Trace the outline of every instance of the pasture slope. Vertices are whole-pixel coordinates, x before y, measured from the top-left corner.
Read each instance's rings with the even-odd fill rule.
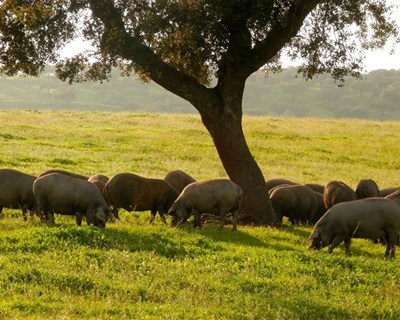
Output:
[[[18,210],[5,209],[0,219],[0,319],[400,319],[400,258],[383,259],[384,247],[364,240],[354,240],[351,257],[346,256],[342,245],[330,255],[324,250],[316,252],[307,249],[311,226],[289,226],[282,229],[242,226],[234,233],[229,225],[224,231],[214,225],[206,225],[200,230],[193,230],[190,224],[175,228],[164,226],[158,216],[154,225],[148,225],[150,213],[121,213],[121,220],[103,230],[88,226],[76,227],[72,217],[56,216],[56,226],[49,227],[34,219],[24,222]],[[0,167],[12,168],[35,175],[50,168],[60,168],[89,175],[101,173],[111,176],[119,172],[131,172],[149,177],[163,177],[169,170],[182,169],[199,180],[226,177],[214,147],[198,116],[128,113],[0,111]],[[245,117],[243,122],[249,145],[267,179],[279,176],[302,183],[313,182],[325,184],[334,179],[343,180],[354,188],[361,178],[373,178],[381,188],[399,185],[400,153],[398,138],[400,123],[347,120],[320,120],[307,118],[259,117]]]

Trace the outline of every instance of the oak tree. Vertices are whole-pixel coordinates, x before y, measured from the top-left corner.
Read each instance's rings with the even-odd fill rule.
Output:
[[[398,28],[393,17],[393,6],[384,0],[210,0],[5,0],[0,2],[0,72],[9,75],[20,73],[38,76],[47,63],[57,63],[57,75],[60,79],[75,82],[91,80],[102,81],[107,79],[113,67],[117,67],[128,76],[136,72],[144,81],[152,80],[166,89],[190,102],[198,111],[204,124],[212,138],[223,165],[230,178],[244,189],[243,218],[250,217],[256,222],[264,224],[274,224],[274,218],[265,190],[264,176],[249,149],[242,129],[242,100],[247,78],[257,70],[273,71],[279,69],[282,54],[294,59],[301,59],[300,73],[307,79],[322,73],[330,73],[334,79],[340,81],[347,75],[359,77],[363,69],[363,54],[366,49],[383,47],[390,38],[398,42]],[[69,41],[77,37],[83,37],[95,48],[63,61],[59,58],[59,50]]]

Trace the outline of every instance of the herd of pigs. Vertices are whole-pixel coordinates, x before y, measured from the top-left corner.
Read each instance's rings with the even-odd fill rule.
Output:
[[[54,223],[54,214],[71,215],[76,217],[76,223],[80,226],[84,216],[88,225],[92,224],[99,227],[105,227],[107,221],[117,220],[120,207],[129,212],[134,211],[151,211],[151,224],[158,213],[165,224],[167,214],[172,216],[171,225],[179,225],[194,216],[194,227],[201,227],[201,216],[206,213],[219,216],[221,225],[225,224],[227,216],[231,214],[233,230],[237,229],[243,196],[242,188],[228,179],[217,179],[198,182],[188,174],[180,170],[171,171],[162,179],[145,178],[131,173],[120,173],[110,178],[104,175],[86,176],[62,170],[48,170],[37,177],[12,169],[0,169],[0,215],[3,207],[22,210],[23,217],[26,221],[29,211],[31,216],[37,215],[43,222]],[[310,248],[319,249],[329,245],[328,253],[343,241],[348,254],[352,238],[367,238],[386,245],[385,256],[395,256],[395,247],[399,244],[400,224],[400,188],[379,189],[376,183],[370,179],[362,179],[354,190],[342,181],[330,181],[327,185],[311,184],[302,185],[285,179],[271,179],[266,182],[266,193],[269,197],[275,217],[281,224],[284,216],[293,224],[313,224],[313,229],[309,239],[311,243]]]
[[[62,170],[48,170],[37,177],[12,169],[0,169],[0,214],[5,207],[22,210],[23,218],[27,220],[28,210],[32,215],[37,215],[41,220],[50,223],[54,223],[54,213],[75,216],[77,225],[81,225],[84,216],[88,225],[92,224],[101,227],[105,227],[106,221],[118,218],[118,212],[121,207],[129,212],[134,211],[151,211],[151,224],[158,213],[165,224],[165,214],[173,216],[172,224],[176,225],[185,221],[192,215],[194,216],[194,226],[201,227],[201,213],[212,213],[221,217],[221,226],[225,224],[227,214],[232,214],[233,220],[233,229],[237,229],[237,224],[243,196],[241,188],[228,179],[218,179],[199,182],[186,173],[180,170],[171,171],[162,179],[145,178],[131,173],[122,173],[114,175],[111,179],[104,175],[86,176]]]

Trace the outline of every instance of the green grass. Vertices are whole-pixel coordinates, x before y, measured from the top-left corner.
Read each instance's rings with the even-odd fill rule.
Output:
[[[164,226],[158,217],[154,225],[148,225],[150,213],[121,213],[121,220],[103,230],[87,226],[77,227],[73,218],[56,215],[56,226],[49,227],[32,218],[24,222],[18,210],[5,209],[0,221],[0,319],[400,319],[400,280],[399,258],[383,259],[384,247],[365,240],[354,240],[350,257],[345,255],[343,246],[338,247],[333,253],[309,251],[307,238],[311,230],[308,226],[288,226],[282,229],[241,226],[233,233],[230,226],[221,231],[217,225],[206,225],[200,230],[194,230],[190,224],[177,228]],[[14,168],[35,175],[50,168],[61,168],[88,175],[99,174],[113,175],[119,172],[133,172],[144,176],[162,178],[169,170],[182,169],[199,180],[225,176],[214,147],[198,116],[127,113],[86,113],[19,111],[0,111],[0,166]],[[398,185],[399,156],[398,137],[400,123],[340,120],[331,121],[300,118],[245,117],[243,123],[250,148],[267,178],[282,177],[303,183],[314,182],[325,184],[332,179],[343,180],[353,187],[361,178],[374,178],[381,188]]]

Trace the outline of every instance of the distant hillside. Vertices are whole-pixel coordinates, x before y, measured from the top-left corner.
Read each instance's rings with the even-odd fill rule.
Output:
[[[373,119],[400,119],[400,70],[378,70],[365,75],[365,80],[347,79],[343,88],[339,88],[337,84],[328,76],[322,76],[310,81],[306,81],[300,77],[296,77],[296,69],[284,69],[281,73],[267,76],[261,72],[255,74],[247,81],[243,105],[245,114],[256,115],[285,115],[323,117],[332,118],[349,117]],[[195,109],[184,100],[170,93],[154,83],[144,84],[133,77],[122,77],[115,71],[110,81],[102,84],[98,83],[90,83],[69,85],[55,78],[52,69],[48,69],[40,78],[22,77],[0,77],[0,109],[42,109],[125,111],[167,112],[172,113],[196,113]]]

